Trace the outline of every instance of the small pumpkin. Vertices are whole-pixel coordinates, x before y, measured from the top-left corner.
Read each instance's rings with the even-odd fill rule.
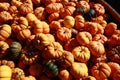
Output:
[[[1,3],[0,4],[0,11],[7,11],[10,6],[10,4],[5,2]]]
[[[60,58],[56,59],[56,62],[61,66],[66,69],[67,68],[71,66],[74,61],[74,57],[72,53],[68,51],[66,51],[64,50],[63,54]]]
[[[102,80],[106,79],[110,76],[111,72],[111,70],[107,63],[105,63],[99,62],[101,63],[97,63],[92,67],[91,72],[94,77],[98,80]]]
[[[74,6],[66,6],[60,9],[60,15],[64,20],[64,17],[73,15],[76,9]]]
[[[46,11],[50,14],[55,12],[59,12],[60,8],[63,8],[63,5],[60,3],[51,3],[46,6]]]
[[[81,78],[89,76],[88,75],[88,69],[86,64],[85,63],[76,62],[72,63],[72,64],[69,69],[71,74],[72,74],[74,78]]]
[[[74,17],[70,16],[66,16],[65,18],[64,16],[64,19],[63,23],[65,27],[70,28],[74,27],[75,21]]]
[[[20,55],[21,49],[22,49],[22,45],[18,42],[14,41],[15,42],[12,42],[9,49],[10,53],[10,57],[13,59],[17,59]]]
[[[87,11],[88,10],[84,7],[77,7],[75,11],[75,14],[78,15],[84,15]]]
[[[56,3],[57,0],[41,0],[46,6],[50,4],[51,3]]]
[[[59,20],[60,16],[58,12],[53,12],[55,13],[51,13],[48,18],[49,22],[55,21]]]
[[[38,77],[39,76],[42,74],[42,66],[41,65],[36,63],[37,64],[34,64],[30,65],[29,71],[30,75]]]
[[[110,76],[112,79],[114,75],[119,69],[120,71],[120,65],[118,63],[114,62],[109,62],[107,63],[110,68],[111,68],[111,72]]]
[[[79,31],[84,31],[85,29],[84,25],[85,21],[84,17],[80,15],[76,15],[75,18],[75,28]]]
[[[72,36],[72,33],[70,29],[65,27],[60,27],[62,28],[58,29],[56,33],[57,33],[58,40],[59,38],[61,41],[65,41],[69,40]]]
[[[75,47],[72,51],[73,57],[74,55],[75,60],[82,62],[87,62],[90,58],[90,52],[88,48],[84,46],[79,46]]]
[[[12,19],[13,21],[13,18],[9,12],[5,11],[1,11],[0,14],[0,24],[2,24],[9,23]]]
[[[86,31],[82,31],[84,32],[79,32],[76,36],[76,38],[79,44],[82,45],[88,45],[92,40],[92,35],[88,32]]]
[[[20,80],[25,77],[25,74],[23,70],[17,67],[15,68],[14,68],[12,73],[12,75],[13,73],[12,78],[16,80]]]
[[[54,58],[58,58],[62,56],[63,54],[63,49],[62,45],[58,42],[53,42],[51,43],[47,46],[46,47],[43,52],[42,55],[43,58],[47,59]]]
[[[50,80],[50,79],[47,75],[43,74],[45,75],[41,75],[38,80]]]
[[[16,6],[17,8],[21,6],[20,5],[23,3],[19,0],[20,1],[16,0],[12,0],[11,3],[12,6]]]
[[[35,4],[35,6],[40,6],[41,0],[32,0],[33,4]]]
[[[0,80],[11,80],[12,75],[12,71],[10,67],[6,65],[1,65],[0,68]]]
[[[49,73],[50,71],[51,75],[56,76],[58,75],[58,69],[57,65],[51,62],[46,62],[45,65],[46,71],[45,69],[46,73],[45,71],[46,75],[48,71]]]
[[[40,20],[45,20],[46,16],[47,15],[44,7],[38,7],[34,9],[34,13],[36,17]],[[33,0],[33,1],[34,1],[35,0]]]
[[[120,69],[118,70],[117,70],[113,76],[113,79],[116,80],[120,79]]]
[[[104,45],[100,42],[96,41],[92,41],[92,43],[91,41],[89,45],[88,45],[92,55],[97,56],[95,57],[105,54],[105,49]]]
[[[4,24],[0,26],[0,41],[4,41],[8,38],[9,38],[12,32],[12,31],[11,27],[7,24]]]
[[[66,69],[63,69],[59,70],[59,72],[58,77],[62,80],[72,80],[72,76],[68,70]]]
[[[1,58],[5,57],[8,53],[7,52],[9,48],[9,46],[6,42],[2,41],[0,41],[0,58]]]
[[[21,30],[17,35],[17,38],[20,40],[24,40],[28,39],[31,35],[31,33],[29,29],[23,29],[25,30]]]
[[[97,16],[99,16],[105,14],[105,9],[103,5],[99,3],[95,3],[93,7],[95,11]]]

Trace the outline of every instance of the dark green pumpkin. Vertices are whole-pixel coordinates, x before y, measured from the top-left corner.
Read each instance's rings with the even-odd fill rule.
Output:
[[[58,74],[58,69],[57,65],[56,65],[51,62],[46,62],[45,65],[46,68],[55,76],[59,75]]]
[[[9,49],[10,53],[10,57],[15,58],[17,58],[20,54],[22,47],[22,46],[19,42],[13,41],[15,42],[12,42]]]
[[[77,9],[76,7],[75,14],[77,15],[82,14],[83,16],[86,12],[87,14],[87,9],[83,7],[78,7]]]

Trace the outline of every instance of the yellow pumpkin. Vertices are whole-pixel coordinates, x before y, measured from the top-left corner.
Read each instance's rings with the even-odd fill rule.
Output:
[[[12,72],[11,68],[10,67],[5,65],[1,65],[0,68],[0,80],[11,80]]]

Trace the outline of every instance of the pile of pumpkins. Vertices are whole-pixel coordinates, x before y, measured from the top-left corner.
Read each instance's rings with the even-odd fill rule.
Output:
[[[120,31],[117,24],[113,21],[111,15],[107,12],[102,4],[95,2],[87,0],[0,0],[0,80],[119,80],[120,78]]]

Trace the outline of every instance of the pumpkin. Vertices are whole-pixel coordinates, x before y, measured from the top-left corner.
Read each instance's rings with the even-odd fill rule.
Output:
[[[107,51],[107,55],[108,59],[109,59],[115,62],[120,63],[120,55],[119,54],[120,50],[120,46],[118,46],[120,45],[116,46],[112,48],[109,49],[109,51]]]
[[[2,59],[4,60],[0,60],[0,66],[3,65],[9,66],[12,70],[15,68],[15,63],[12,61],[6,60]]]
[[[91,43],[87,46],[89,46],[89,50],[91,51],[91,54],[97,57],[101,55],[105,54],[105,49],[104,45],[100,42],[96,41],[91,41],[93,42],[89,42]]]
[[[70,16],[66,16],[65,18],[64,16],[64,19],[63,23],[65,27],[70,28],[74,27],[75,21],[74,17]]]
[[[49,77],[45,75],[41,75],[38,80],[50,80],[50,78]]]
[[[120,79],[120,69],[116,71],[113,76],[113,80],[117,80]]]
[[[36,63],[37,64],[34,64],[30,65],[29,71],[30,75],[38,77],[39,76],[42,74],[42,66],[41,65]]]
[[[40,20],[45,20],[46,16],[47,15],[44,7],[38,7],[34,9],[34,13],[36,17]],[[34,1],[35,0],[33,0],[33,1]]]
[[[53,21],[49,24],[50,32],[51,34],[55,34],[57,30],[61,28],[61,23],[58,21]]]
[[[112,79],[114,75],[119,69],[120,71],[120,65],[118,63],[114,62],[109,62],[107,63],[110,68],[111,68],[111,72],[110,76]]]
[[[92,20],[92,18],[96,17],[96,13],[94,9],[90,9],[88,12],[83,15],[83,18],[84,16],[85,20],[90,21]]]
[[[76,15],[75,18],[75,28],[79,31],[84,31],[85,27],[84,26],[85,21],[84,17],[80,15]]]
[[[15,13],[16,15],[18,11],[16,6],[11,6],[8,8],[8,12],[13,16]]]
[[[51,3],[46,6],[46,11],[50,14],[56,12],[57,12],[61,9],[59,8],[63,8],[63,5],[60,3]]]
[[[15,68],[14,68],[12,73],[12,75],[13,73],[12,78],[16,80],[20,80],[25,77],[25,74],[23,70],[17,67]]]
[[[51,74],[51,75],[56,76],[58,75],[58,69],[57,65],[51,62],[47,62],[43,65],[45,65],[45,69],[46,67],[45,73],[49,76],[48,74],[52,73]],[[50,73],[47,73],[48,72]]]
[[[40,6],[41,0],[32,0],[33,4],[35,4],[35,6]]]
[[[101,63],[97,63],[94,65],[93,66],[91,69],[92,76],[93,75],[96,79],[97,80],[102,80],[106,79],[110,76],[111,72],[111,70],[107,63],[105,63],[99,62]]]
[[[0,24],[2,24],[9,23],[12,19],[13,21],[13,18],[9,12],[5,11],[1,11],[0,14]]]
[[[73,63],[72,64],[69,69],[70,73],[72,74],[74,78],[80,78],[88,76],[88,69],[86,64],[85,63],[75,62]]]
[[[21,49],[22,49],[22,45],[18,42],[14,41],[15,42],[12,42],[9,49],[10,53],[10,57],[13,59],[17,59],[20,55]]]
[[[81,0],[83,1],[78,1],[77,5],[75,6],[80,7],[84,7],[88,12],[90,8],[90,7],[88,2],[86,1],[85,1]]]
[[[63,54],[63,49],[62,45],[58,42],[52,42],[47,46],[46,47],[43,52],[42,55],[42,57],[46,59],[53,58],[58,58],[62,56]]]
[[[85,32],[86,31],[90,33],[92,34],[90,35],[95,35],[98,31],[98,27],[96,27],[96,25],[99,26],[99,24],[94,22],[85,22],[85,26],[84,24],[85,28]]]
[[[12,75],[12,71],[10,67],[6,65],[1,65],[0,68],[0,80],[11,80]]]
[[[82,79],[84,80],[95,80],[97,79],[93,76],[88,76],[84,78]]]
[[[79,46],[79,44],[76,38],[72,38],[68,40],[67,40],[64,46],[64,49],[71,52],[75,47]]]
[[[31,34],[30,30],[28,29],[23,29],[25,30],[22,30],[17,34],[17,38],[20,40],[25,40],[29,38]]]
[[[61,41],[65,41],[69,40],[72,36],[71,30],[70,29],[65,27],[60,27],[62,28],[58,29],[56,33],[57,33],[57,38],[61,40]]]
[[[0,41],[0,58],[2,58],[6,56],[7,54],[8,48],[9,50],[9,45],[5,42],[4,41]]]
[[[56,62],[61,66],[64,68],[67,68],[71,66],[74,61],[74,57],[72,53],[68,51],[64,50],[63,54],[60,58],[56,59]]]
[[[18,10],[21,15],[25,15],[29,13],[32,13],[33,9],[33,5],[26,3],[22,4],[21,4],[19,8],[19,10]]]
[[[75,11],[75,14],[78,15],[84,15],[87,11],[88,10],[84,7],[77,7]]]
[[[76,9],[74,6],[66,6],[62,8],[60,8],[60,15],[64,20],[64,17],[68,16],[72,16],[74,13]]]
[[[53,12],[55,13],[51,13],[48,18],[49,22],[56,21],[60,18],[60,16],[58,12]]]
[[[93,38],[92,40],[95,41],[101,42],[103,44],[107,43],[108,39],[105,35],[101,34],[96,34]]]
[[[0,4],[0,11],[7,11],[10,6],[10,4],[5,2],[1,3]]]
[[[53,41],[51,41],[49,37],[45,34],[41,33],[37,33],[39,34],[36,34],[34,40],[33,38],[33,43],[36,48],[40,50],[44,49],[44,48],[50,44],[51,42],[55,42]]]
[[[73,57],[74,55],[75,60],[82,62],[87,62],[90,58],[90,52],[88,48],[84,46],[79,46],[75,47],[72,51]]]
[[[4,41],[8,38],[10,37],[12,30],[11,28],[8,24],[4,24],[0,26],[0,41]]]
[[[38,54],[37,49],[36,51],[33,47],[29,46],[28,48],[26,47],[23,48],[21,52],[20,59],[24,64],[32,64],[36,62],[40,57],[39,52]]]
[[[29,75],[30,76],[26,76],[21,79],[22,80],[35,80],[37,79],[33,76]]]
[[[12,6],[16,6],[17,8],[21,6],[20,5],[23,3],[19,0],[12,0],[11,3]]]
[[[92,40],[92,35],[88,32],[86,31],[82,31],[84,32],[79,32],[76,36],[76,38],[79,44],[82,45],[88,45]]]
[[[105,28],[105,32],[106,36],[110,37],[111,36],[114,34],[115,30],[117,30],[117,24],[113,22],[111,22],[107,24]]]
[[[46,5],[48,5],[52,3],[56,3],[57,0],[40,0]]]
[[[72,1],[66,3],[63,5],[68,6],[72,6],[76,7],[76,3],[74,2],[70,2]]]
[[[63,69],[59,70],[58,78],[59,76],[60,79],[61,80],[72,80],[72,77],[70,73],[67,69]]]
[[[95,3],[93,7],[95,11],[97,16],[99,16],[105,14],[105,9],[103,5],[99,3]]]

